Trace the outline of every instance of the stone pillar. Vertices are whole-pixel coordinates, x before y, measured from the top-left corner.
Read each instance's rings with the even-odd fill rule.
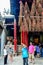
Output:
[[[6,40],[6,36],[5,29],[3,29],[0,37],[1,41],[0,43],[1,45],[1,54],[0,65],[4,65],[4,56],[3,58],[4,52],[4,45]]]
[[[4,45],[6,41],[6,34],[5,29],[6,31],[5,27],[6,29],[5,25],[1,33],[1,56],[2,58],[0,60],[0,65],[4,65],[4,56],[3,58],[4,52]],[[5,21],[4,19],[3,22],[2,27],[4,25]]]
[[[6,41],[6,36],[5,29],[3,29],[1,36],[1,54],[3,57],[4,52],[3,54],[4,45]]]

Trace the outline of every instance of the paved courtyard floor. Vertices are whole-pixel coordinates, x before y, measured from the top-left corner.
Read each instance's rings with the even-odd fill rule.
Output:
[[[23,65],[23,63],[22,56],[15,56],[12,63],[8,62],[8,65]],[[29,63],[29,60],[28,63],[30,65],[43,65],[43,58],[35,58],[35,64]]]
[[[13,58],[13,62],[11,63],[8,59],[8,64],[6,65],[23,65],[23,63],[22,56],[16,56]],[[35,64],[29,63],[29,62],[28,60],[28,65],[43,65],[43,58],[35,58]],[[0,65],[4,65],[1,63],[3,63],[3,59],[4,58],[0,59]]]

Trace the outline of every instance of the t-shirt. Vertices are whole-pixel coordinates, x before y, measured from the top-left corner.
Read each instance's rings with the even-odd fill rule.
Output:
[[[39,46],[36,46],[36,52],[40,53],[40,49]]]
[[[34,53],[34,45],[30,45],[29,48],[29,53],[32,53],[30,54]]]
[[[22,48],[22,57],[24,58],[28,58],[28,49],[26,48]]]
[[[7,51],[8,50],[4,49],[4,55],[7,55]]]

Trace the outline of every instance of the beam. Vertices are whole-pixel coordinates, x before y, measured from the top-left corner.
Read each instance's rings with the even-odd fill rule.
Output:
[[[43,18],[43,16],[29,16],[32,18],[33,17],[37,18],[38,17]]]
[[[15,16],[13,15],[8,14],[10,15],[2,15],[2,16],[4,19],[9,18],[7,19],[11,18],[15,18]]]
[[[6,26],[9,25],[7,26],[13,25],[15,24],[10,23],[12,24],[4,24],[4,26]]]
[[[43,16],[29,16],[32,18],[33,17],[37,18],[38,17],[43,18]],[[24,16],[17,16],[20,17],[26,17]]]

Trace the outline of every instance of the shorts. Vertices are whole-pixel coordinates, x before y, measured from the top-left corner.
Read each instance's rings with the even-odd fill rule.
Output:
[[[29,57],[30,59],[34,59],[34,54],[30,54],[29,52]]]

